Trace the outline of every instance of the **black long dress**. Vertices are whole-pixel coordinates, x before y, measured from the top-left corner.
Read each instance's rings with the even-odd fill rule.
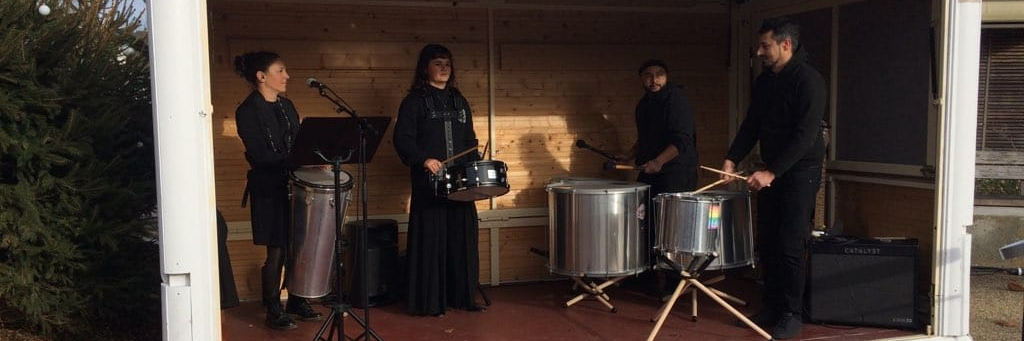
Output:
[[[268,313],[279,310],[281,285],[282,267],[287,272],[290,266],[286,266],[287,248],[289,243],[291,220],[288,192],[288,169],[286,161],[299,127],[298,113],[290,100],[280,97],[274,102],[266,101],[259,92],[254,91],[236,108],[236,120],[238,133],[246,149],[245,156],[250,165],[250,169],[247,174],[246,197],[251,201],[250,205],[253,239],[254,245],[267,245],[267,258],[261,270],[261,291],[263,303],[268,307]]]
[[[476,306],[473,295],[478,284],[479,270],[477,210],[474,203],[452,201],[436,196],[434,183],[422,163],[430,157],[441,161],[479,144],[473,129],[472,115],[466,100],[456,88],[442,90],[429,86],[427,90],[412,90],[401,103],[394,134],[394,142],[397,152],[403,163],[409,167],[412,191],[408,236],[408,280],[407,309],[413,315],[432,315],[444,313],[447,308],[468,308]],[[470,153],[453,162],[457,165],[480,159],[479,154]],[[446,134],[446,123],[451,132]]]
[[[277,102],[267,102],[258,91],[254,91],[236,108],[236,119],[238,134],[245,147],[245,156],[250,165],[247,177],[246,193],[250,202],[253,239],[254,244],[282,247],[287,247],[290,222],[290,210],[288,194],[288,171],[285,162],[299,127],[298,114],[291,101],[280,96]]]

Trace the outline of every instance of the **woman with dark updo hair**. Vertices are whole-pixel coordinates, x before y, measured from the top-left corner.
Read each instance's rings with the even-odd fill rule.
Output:
[[[234,64],[236,73],[250,83],[253,90],[236,109],[236,121],[238,134],[245,146],[245,156],[250,166],[247,176],[246,197],[250,202],[253,242],[257,245],[266,245],[267,257],[261,271],[262,300],[267,312],[265,323],[268,327],[278,330],[289,330],[297,327],[291,318],[307,321],[317,321],[322,319],[322,314],[313,310],[304,298],[289,294],[286,306],[283,310],[280,302],[282,270],[289,271],[287,264],[291,219],[288,192],[288,168],[285,162],[294,142],[299,126],[299,118],[293,103],[280,95],[286,91],[289,78],[285,65],[277,53],[261,51],[247,53],[235,57]]]
[[[469,105],[466,99],[456,87],[451,52],[443,45],[429,44],[421,50],[410,90],[400,106],[393,139],[396,150],[403,163],[409,167],[412,190],[407,240],[408,270],[407,310],[414,315],[443,315],[449,307],[475,311],[485,310],[474,301],[474,294],[479,285],[478,226],[477,212],[474,202],[453,201],[437,196],[430,177],[439,173],[444,166],[441,161],[461,152],[478,146]],[[455,164],[480,160],[480,155],[474,152],[455,160]]]

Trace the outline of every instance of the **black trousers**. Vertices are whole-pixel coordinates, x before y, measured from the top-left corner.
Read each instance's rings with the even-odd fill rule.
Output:
[[[799,315],[802,311],[802,301],[805,284],[805,261],[806,245],[812,226],[816,195],[820,186],[821,166],[792,169],[774,180],[770,187],[764,188],[758,193],[757,246],[765,283],[764,300],[766,308],[774,309],[780,313],[789,312]]]

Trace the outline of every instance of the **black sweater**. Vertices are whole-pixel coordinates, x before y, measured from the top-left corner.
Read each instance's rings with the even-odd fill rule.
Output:
[[[800,48],[778,75],[768,68],[756,79],[749,108],[729,151],[726,158],[738,163],[750,152],[756,142],[760,141],[761,156],[769,171],[780,177],[793,167],[821,166],[825,152],[825,146],[821,131],[822,123],[826,113],[827,89],[822,76],[806,63],[806,53]]]
[[[697,163],[696,141],[693,109],[686,97],[681,86],[668,82],[662,90],[654,93],[649,92],[638,102],[635,113],[638,133],[636,163],[640,166],[655,158],[669,145],[674,145],[678,150],[678,155],[664,164],[663,170],[671,170],[682,169],[686,166],[695,167]]]

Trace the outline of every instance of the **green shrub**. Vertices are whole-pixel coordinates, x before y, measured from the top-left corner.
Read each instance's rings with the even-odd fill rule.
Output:
[[[147,329],[159,336],[159,277],[158,254],[153,223],[146,219],[155,209],[155,188],[150,91],[147,48],[139,24],[121,0],[46,1],[53,11],[45,17],[39,13],[39,0],[5,0],[0,3],[0,326],[26,329],[46,335],[74,339],[106,335],[115,340],[127,334],[138,336]]]
[[[1021,180],[1011,179],[976,179],[975,192],[977,196],[1021,196]]]

